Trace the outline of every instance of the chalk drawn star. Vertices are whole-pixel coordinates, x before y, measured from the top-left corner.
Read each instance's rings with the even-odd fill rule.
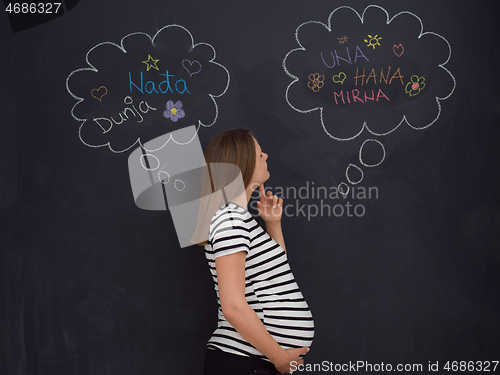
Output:
[[[153,68],[159,71],[159,67],[158,69],[157,64],[159,60],[160,59],[153,59],[149,54],[148,56],[148,60],[144,61],[141,61],[147,65],[147,71],[151,70],[149,69],[152,68]]]

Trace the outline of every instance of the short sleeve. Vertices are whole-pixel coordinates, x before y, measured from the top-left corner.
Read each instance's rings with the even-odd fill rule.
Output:
[[[210,239],[211,245],[215,259],[220,256],[232,254],[241,251],[249,252],[250,248],[250,231],[244,216],[240,213],[232,211],[226,211],[222,216],[221,214],[213,224]]]

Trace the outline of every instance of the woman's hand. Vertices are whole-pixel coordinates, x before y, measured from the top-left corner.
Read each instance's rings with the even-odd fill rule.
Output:
[[[289,349],[285,350],[287,358],[285,358],[282,362],[278,363],[274,363],[275,367],[279,372],[283,374],[287,374],[296,369],[298,365],[302,364],[305,362],[298,356],[306,354],[310,350],[306,346],[301,348],[293,349]]]
[[[283,203],[283,199],[279,198],[270,191],[265,192],[264,184],[259,185],[259,201],[257,202],[257,206],[258,212],[261,218],[266,222],[277,222],[281,221],[282,213],[283,209],[282,207]]]

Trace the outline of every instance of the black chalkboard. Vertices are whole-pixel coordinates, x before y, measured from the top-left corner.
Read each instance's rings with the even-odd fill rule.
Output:
[[[463,1],[248,1],[81,1],[62,2],[63,14],[37,22],[5,11],[0,17],[0,95],[0,217],[2,374],[201,374],[206,342],[216,325],[215,294],[202,247],[181,247],[177,236],[175,212],[164,203],[141,209],[136,204],[137,192],[167,183],[174,174],[164,162],[155,162],[165,134],[196,128],[195,138],[179,138],[177,144],[191,142],[198,156],[212,137],[226,129],[240,127],[252,130],[267,154],[271,177],[265,185],[284,198],[283,227],[291,268],[312,311],[316,329],[314,342],[306,358],[313,374],[355,363],[362,370],[380,371],[382,366],[421,365],[423,373],[483,366],[493,370],[500,359],[500,281],[499,132],[498,50],[495,46],[499,31],[494,0],[473,4]],[[140,144],[151,146],[133,160],[150,173],[151,181],[139,186],[131,179],[129,159]]]

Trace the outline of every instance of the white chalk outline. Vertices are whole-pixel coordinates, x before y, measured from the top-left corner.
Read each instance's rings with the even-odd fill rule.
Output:
[[[362,169],[358,166],[354,164],[350,163],[346,169],[345,174],[348,181],[351,185],[355,185],[360,183],[363,179],[364,177],[364,173]],[[349,168],[350,168],[353,167],[359,170],[361,174],[361,178],[357,181],[353,181],[349,178],[348,173]]]
[[[359,160],[362,165],[366,167],[375,167],[381,164],[385,160],[386,154],[385,148],[381,142],[376,139],[366,139],[362,144],[360,147],[359,152]],[[362,161],[362,150],[365,145],[368,141],[372,141],[378,143],[381,147],[383,152],[383,156],[381,161],[379,163],[375,164],[368,164]]]
[[[83,144],[89,147],[96,148],[108,146],[111,151],[115,153],[121,153],[129,150],[138,144],[145,150],[149,152],[157,151],[163,147],[171,140],[177,144],[181,145],[185,145],[191,142],[196,136],[201,126],[208,127],[214,125],[218,117],[218,107],[215,98],[218,98],[225,94],[230,84],[230,75],[228,70],[221,64],[214,61],[216,57],[216,51],[213,46],[205,42],[195,43],[192,35],[188,29],[178,24],[172,24],[163,27],[157,31],[153,37],[143,32],[139,32],[131,33],[122,38],[119,45],[112,42],[102,42],[97,44],[88,51],[85,58],[89,68],[80,68],[75,70],[70,73],[66,80],[66,88],[68,92],[78,102],[71,108],[71,114],[73,118],[81,123],[79,129],[79,137]],[[215,106],[215,116],[212,124],[204,124],[199,120],[196,126],[196,130],[192,138],[186,142],[180,142],[174,139],[171,133],[165,144],[156,149],[147,149],[142,143],[140,137],[130,146],[122,150],[114,150],[111,146],[111,141],[102,144],[96,145],[89,144],[84,141],[81,134],[83,127],[88,119],[82,119],[75,116],[74,110],[78,104],[86,99],[79,97],[72,92],[69,87],[69,80],[73,74],[83,71],[88,71],[99,72],[89,61],[89,55],[92,51],[100,46],[108,44],[119,48],[122,52],[127,53],[123,45],[125,39],[130,36],[135,35],[144,35],[148,37],[154,47],[154,41],[158,34],[165,29],[171,27],[179,27],[188,33],[191,39],[191,47],[188,49],[191,51],[199,45],[207,45],[213,50],[213,58],[209,62],[221,67],[226,71],[227,77],[227,82],[226,86],[221,94],[217,95],[208,94]],[[187,125],[187,127],[193,125]]]
[[[341,182],[337,187],[337,191],[341,193],[343,195],[344,199],[348,194],[350,190],[350,187],[345,182]],[[341,186],[345,186],[347,191],[345,192],[342,191]]]
[[[171,178],[170,174],[167,172],[163,170],[160,170],[158,173],[158,178],[160,182],[164,185],[168,184]],[[168,178],[166,182],[162,179],[161,175],[162,173],[166,174]]]
[[[452,50],[448,41],[442,36],[433,32],[423,32],[423,23],[419,17],[413,13],[407,11],[403,11],[398,13],[389,19],[389,14],[385,9],[377,5],[370,5],[366,7],[361,16],[354,8],[347,6],[341,6],[336,8],[328,17],[328,24],[318,21],[307,21],[298,26],[295,31],[295,37],[297,42],[300,47],[290,50],[286,55],[282,63],[283,68],[286,74],[294,80],[286,88],[285,98],[290,107],[300,113],[307,113],[318,110],[320,111],[320,118],[323,129],[328,136],[338,141],[349,141],[354,139],[360,135],[365,129],[370,133],[376,136],[382,136],[390,134],[406,122],[410,127],[416,130],[422,130],[427,128],[434,124],[440,116],[441,112],[441,107],[440,102],[449,98],[455,90],[456,86],[456,82],[455,78],[449,70],[444,67],[450,59]],[[366,11],[370,8],[380,8],[386,15],[386,24],[388,24],[400,15],[405,14],[413,15],[419,22],[421,27],[418,39],[427,34],[436,36],[444,40],[448,46],[449,50],[448,57],[444,63],[437,65],[449,74],[453,81],[453,87],[450,93],[444,97],[435,96],[438,107],[438,113],[435,119],[428,124],[422,127],[416,127],[411,125],[408,121],[405,114],[398,125],[388,132],[382,133],[377,133],[369,128],[365,120],[360,131],[354,136],[347,138],[339,138],[329,133],[325,126],[323,118],[323,107],[317,107],[306,110],[301,110],[293,106],[290,102],[288,97],[290,87],[300,79],[289,72],[286,66],[286,61],[289,55],[294,52],[306,50],[300,42],[298,35],[299,29],[306,24],[316,23],[323,26],[330,32],[332,31],[331,26],[331,19],[334,13],[343,8],[353,11],[358,17],[363,25]]]
[[[186,187],[185,182],[179,179],[176,179],[174,182],[174,187],[175,187],[177,191],[183,191],[185,188]],[[182,189],[179,189],[177,186],[178,181],[179,183],[180,181],[183,185]]]
[[[154,171],[159,168],[161,164],[159,158],[152,154],[141,154],[139,159],[140,161],[140,163],[144,170],[149,171]],[[149,167],[148,168],[144,162],[144,159],[148,157],[152,157],[157,160],[157,165],[155,168]],[[149,165],[149,160],[148,163]]]

